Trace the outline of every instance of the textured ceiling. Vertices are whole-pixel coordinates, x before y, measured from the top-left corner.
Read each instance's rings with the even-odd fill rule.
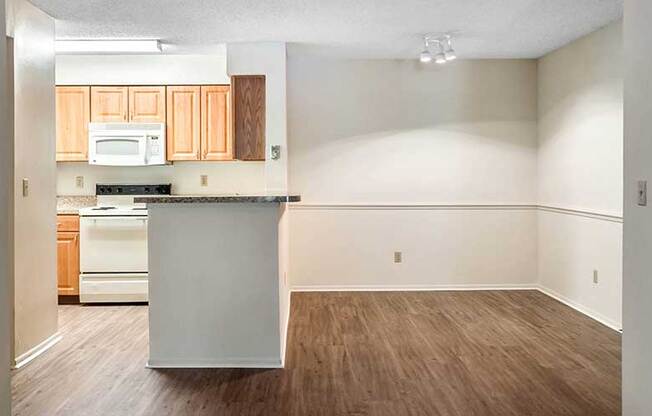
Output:
[[[210,45],[228,42],[251,41],[283,41],[295,44],[289,50],[354,58],[414,58],[422,48],[421,34],[431,32],[456,31],[459,35],[455,45],[461,58],[536,58],[623,16],[623,0],[30,0],[57,19],[57,38],[159,38],[169,44],[168,52],[187,53],[210,49]]]

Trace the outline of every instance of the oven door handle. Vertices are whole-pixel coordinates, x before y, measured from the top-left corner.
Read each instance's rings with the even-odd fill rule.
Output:
[[[120,217],[102,216],[95,217],[82,217],[82,220],[89,220],[96,224],[100,221],[100,222],[105,221],[108,223],[114,223],[120,221],[124,225],[133,225],[133,223],[139,223],[146,224],[148,219],[145,217],[134,217],[124,216]],[[139,224],[136,225],[140,226]]]

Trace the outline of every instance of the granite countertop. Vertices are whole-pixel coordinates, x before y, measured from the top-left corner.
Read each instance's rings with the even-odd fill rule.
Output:
[[[79,209],[87,207],[91,207],[97,205],[97,200],[96,196],[93,195],[89,196],[57,196],[57,214],[70,215],[76,215],[79,213]]]
[[[170,203],[177,203],[181,204],[192,203],[273,203],[300,202],[301,198],[299,195],[236,195],[198,195],[194,196],[190,195],[164,195],[138,196],[133,200],[137,203],[155,203],[159,204]]]

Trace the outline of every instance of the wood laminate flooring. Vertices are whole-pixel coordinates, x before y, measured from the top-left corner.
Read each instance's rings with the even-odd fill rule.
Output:
[[[536,291],[449,292],[293,293],[286,368],[269,370],[211,369],[154,370],[145,368],[148,350],[147,306],[60,306],[60,324],[64,339],[41,357],[13,374],[14,415],[103,415],[389,415],[450,415],[471,416],[577,415],[588,416],[619,415],[621,403],[621,335]]]

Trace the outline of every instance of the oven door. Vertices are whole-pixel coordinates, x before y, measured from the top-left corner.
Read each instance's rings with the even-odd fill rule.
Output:
[[[80,217],[80,273],[146,273],[148,269],[147,238],[147,217],[139,216],[107,216],[87,217]]]
[[[118,132],[109,134],[105,132],[92,134],[89,137],[89,164],[112,166],[140,166],[147,165],[146,155],[147,151],[147,144],[146,135],[142,134],[136,134],[127,132]]]

